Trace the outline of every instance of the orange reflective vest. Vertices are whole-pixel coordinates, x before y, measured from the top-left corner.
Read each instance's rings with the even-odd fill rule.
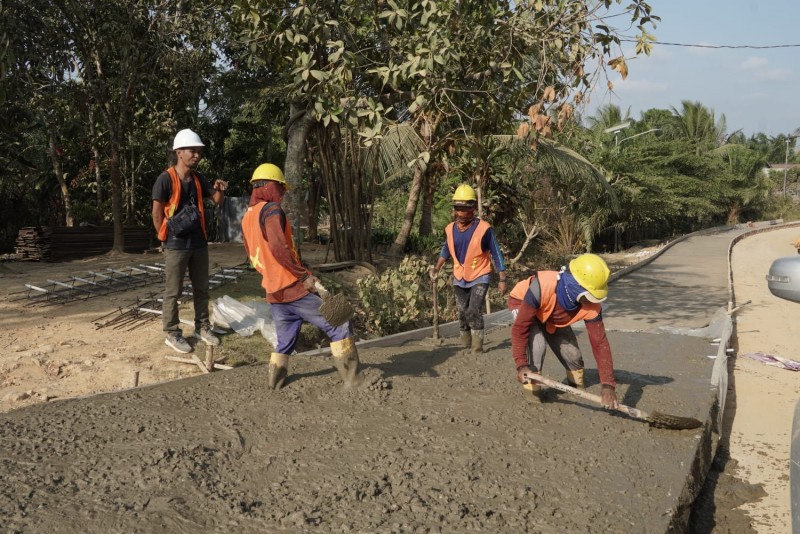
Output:
[[[536,312],[536,316],[550,334],[554,333],[559,328],[563,328],[582,320],[590,320],[599,316],[602,310],[601,303],[584,303],[573,313],[564,315],[557,320],[552,316],[557,303],[557,296],[556,289],[559,273],[555,271],[540,271],[536,274],[518,283],[511,291],[510,296],[523,301],[533,279],[538,278],[541,292],[540,305]]]
[[[261,211],[268,203],[262,202],[248,208],[242,220],[242,228],[250,263],[262,276],[262,286],[269,295],[289,286],[298,281],[297,277],[276,260],[264,235],[261,222]],[[284,224],[284,231],[285,240],[298,264],[300,263],[299,256],[295,247],[290,224]]]
[[[173,216],[176,209],[180,202],[181,190],[181,183],[174,166],[166,169],[171,179],[171,188],[172,190],[170,198],[164,206],[164,219],[163,219],[157,236],[160,241],[166,241],[168,237],[167,219]],[[202,195],[202,188],[198,176],[192,170],[192,175],[196,189],[198,198],[198,209],[200,213],[201,226],[204,237],[208,239],[205,222],[204,206]]]
[[[445,230],[448,248],[454,264],[453,271],[453,276],[458,280],[464,280],[470,282],[482,276],[491,272],[491,264],[489,251],[481,251],[481,242],[487,231],[491,228],[490,224],[480,219],[469,243],[465,259],[464,265],[460,264],[455,252],[454,239],[455,223],[450,223]]]

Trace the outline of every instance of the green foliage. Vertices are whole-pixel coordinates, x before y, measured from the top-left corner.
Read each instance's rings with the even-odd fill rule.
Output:
[[[396,268],[391,268],[376,276],[371,276],[358,280],[358,292],[363,308],[365,329],[370,333],[379,336],[414,329],[429,323],[430,317],[426,311],[432,307],[426,289],[431,286],[428,274],[429,263],[419,258],[406,256]]]
[[[412,233],[409,237],[407,252],[411,254],[428,256],[437,255],[440,253],[444,240],[443,234],[439,235],[430,235],[426,236],[416,233]]]

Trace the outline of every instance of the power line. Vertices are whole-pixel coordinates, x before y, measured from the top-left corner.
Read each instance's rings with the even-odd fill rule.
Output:
[[[800,47],[800,44],[770,45],[765,45],[761,46],[755,45],[712,45],[694,44],[678,43],[655,41],[650,41],[650,43],[659,45],[683,47],[717,49],[767,49],[790,48]],[[621,41],[628,42],[638,42],[637,40],[631,39],[620,39]]]

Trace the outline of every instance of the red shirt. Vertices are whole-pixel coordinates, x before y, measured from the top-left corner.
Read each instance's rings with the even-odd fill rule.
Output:
[[[509,309],[518,309],[518,313],[512,328],[512,352],[517,370],[528,365],[526,350],[527,349],[531,326],[538,320],[537,316],[538,308],[523,300],[509,298]],[[584,321],[594,357],[596,361],[601,383],[616,387],[613,366],[613,360],[603,321],[601,315],[594,319]],[[566,324],[570,322],[569,318],[577,312],[568,312],[557,302],[547,322]]]

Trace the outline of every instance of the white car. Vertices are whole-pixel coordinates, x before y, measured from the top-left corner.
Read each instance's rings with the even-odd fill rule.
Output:
[[[783,257],[774,260],[770,267],[769,272],[766,276],[768,287],[772,294],[778,297],[797,302],[800,302],[800,255]]]

